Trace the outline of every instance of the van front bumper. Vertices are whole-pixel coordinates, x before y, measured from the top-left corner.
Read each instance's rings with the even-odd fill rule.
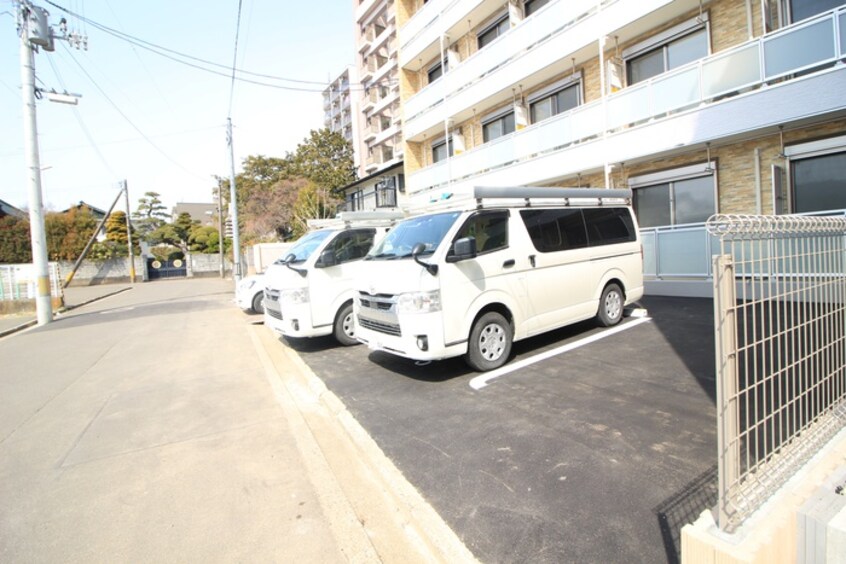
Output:
[[[467,350],[467,341],[447,344],[444,341],[442,316],[440,312],[421,314],[398,315],[397,323],[387,324],[382,320],[371,317],[368,312],[356,311],[356,338],[373,350],[382,351],[414,360],[427,361],[438,360],[463,355]]]

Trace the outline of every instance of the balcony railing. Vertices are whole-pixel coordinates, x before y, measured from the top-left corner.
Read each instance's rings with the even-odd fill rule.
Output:
[[[545,38],[573,26],[594,12],[596,8],[596,0],[557,1],[544,10],[545,17],[530,17],[493,42],[461,62],[459,66],[446,73],[435,83],[425,87],[405,103],[405,111],[410,121],[429,108],[439,105],[444,98],[489,74],[494,70],[519,57],[526,51],[537,44],[540,38]],[[591,36],[591,41],[595,41],[595,37]]]
[[[757,88],[774,81],[787,78],[791,75],[833,63],[846,56],[846,6],[782,29],[729,50],[700,60],[607,97],[607,131],[614,132],[629,126],[716,101],[730,95]],[[475,148],[463,154],[422,169],[409,177],[410,190],[415,192],[537,157],[572,144],[601,136],[605,131],[606,116],[603,112],[602,100],[597,100]]]
[[[397,194],[395,188],[377,188],[373,191],[360,195],[347,200],[338,211],[370,211],[382,208],[392,208],[397,206]]]

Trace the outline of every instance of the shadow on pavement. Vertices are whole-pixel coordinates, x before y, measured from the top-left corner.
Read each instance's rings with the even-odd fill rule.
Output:
[[[704,510],[715,507],[718,501],[718,469],[716,464],[687,484],[682,489],[665,500],[654,510],[657,516],[663,540],[668,564],[678,564],[681,560],[681,529],[684,525],[695,522]]]

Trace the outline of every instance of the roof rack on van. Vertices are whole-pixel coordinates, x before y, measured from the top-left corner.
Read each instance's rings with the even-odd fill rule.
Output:
[[[393,210],[385,210],[383,211],[363,211],[341,212],[334,218],[320,219],[313,219],[307,220],[307,224],[310,229],[357,227],[373,227],[390,226],[397,221],[405,218],[404,212]]]
[[[548,187],[516,186],[504,187],[476,186],[473,195],[478,208],[485,207],[484,200],[497,200],[490,205],[501,206],[525,206],[562,205],[566,206],[616,204],[630,204],[632,197],[631,189],[576,188],[568,187]]]

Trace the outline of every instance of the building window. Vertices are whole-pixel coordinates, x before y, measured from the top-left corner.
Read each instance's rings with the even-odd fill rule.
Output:
[[[530,117],[532,123],[536,123],[553,116],[570,110],[578,106],[581,100],[581,92],[580,83],[576,82],[575,84],[571,83],[567,86],[562,87],[555,89],[550,93],[543,93],[536,97],[529,99]]]
[[[641,228],[704,222],[717,211],[715,178],[712,164],[708,167],[701,164],[630,179],[629,183],[633,189],[633,204]]]
[[[483,142],[488,142],[515,131],[515,119],[513,109],[505,113],[483,121],[482,125],[483,133]]]
[[[477,40],[478,48],[481,49],[509,30],[510,26],[509,18],[507,12],[493,23],[478,33]]]
[[[524,12],[526,18],[531,15],[544,6],[548,4],[550,0],[526,0],[524,3]]]
[[[790,21],[793,23],[809,18],[821,13],[838,7],[843,4],[843,0],[786,0],[790,17]]]
[[[441,62],[437,62],[437,63],[430,67],[427,73],[428,83],[430,84],[438,79],[442,76],[445,69]],[[448,64],[444,66],[448,68]]]
[[[846,209],[846,156],[846,135],[792,146],[784,148],[789,160],[789,175],[792,192],[792,212],[799,213],[841,209]]]
[[[623,55],[626,60],[627,83],[630,86],[709,55],[709,37],[706,18],[702,24],[696,18],[668,30],[650,39],[624,51]]]
[[[432,157],[433,163],[436,163],[446,159],[448,156],[452,156],[453,150],[451,139],[443,139],[432,144]]]

